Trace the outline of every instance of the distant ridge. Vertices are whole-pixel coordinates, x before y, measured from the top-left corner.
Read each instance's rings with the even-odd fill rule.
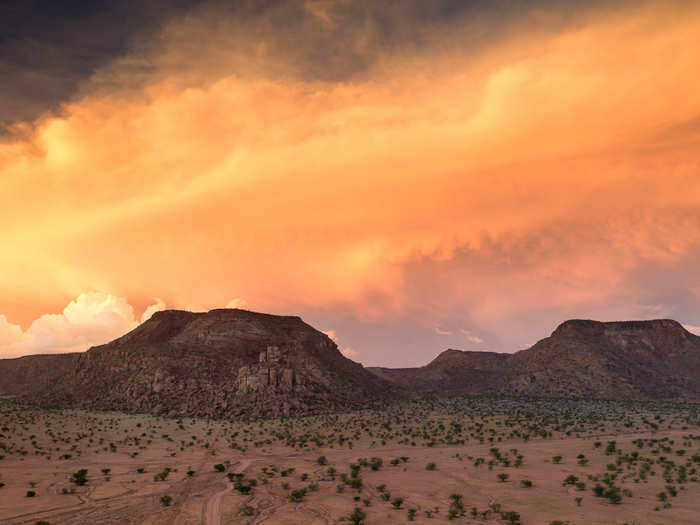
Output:
[[[588,320],[569,320],[560,324],[548,338],[543,339],[528,349],[511,354],[446,350],[425,367],[403,369],[367,368],[379,377],[389,380],[416,395],[497,394],[501,395],[555,397],[582,397],[620,399],[700,400],[700,337],[689,332],[677,321],[666,319],[659,320],[603,322]]]
[[[364,407],[374,403],[414,396],[502,395],[517,396],[700,401],[700,338],[672,320],[602,322],[589,320],[571,320],[561,323],[550,335],[529,348],[512,354],[447,349],[425,366],[416,368],[365,368],[343,356],[330,338],[294,316],[279,316],[236,309],[218,309],[203,313],[169,310],[155,313],[152,318],[116,340],[78,354],[38,355],[0,360],[0,394],[18,395],[27,401],[41,405],[160,414],[228,418],[256,418],[311,414]]]

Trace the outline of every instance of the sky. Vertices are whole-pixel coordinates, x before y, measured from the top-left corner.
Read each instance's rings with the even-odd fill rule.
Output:
[[[344,354],[368,366],[421,366],[446,348],[515,352],[549,335],[560,322],[573,317],[604,320],[673,318],[700,334],[700,3],[688,1],[367,1],[85,2],[3,1],[0,18],[0,357],[85,350],[119,336],[165,307],[193,310],[233,307],[300,317],[334,338]]]

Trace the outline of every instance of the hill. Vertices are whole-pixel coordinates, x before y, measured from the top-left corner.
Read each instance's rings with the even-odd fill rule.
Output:
[[[495,394],[499,391],[499,385],[503,378],[503,371],[506,363],[511,355],[502,353],[488,352],[472,352],[449,349],[438,355],[435,359],[425,366],[417,368],[390,368],[370,367],[366,369],[382,378],[392,382],[403,389],[415,394],[441,396]]]
[[[425,366],[416,368],[365,368],[343,356],[330,338],[296,317],[271,315],[234,309],[224,309],[201,313],[172,310],[155,313],[152,318],[122,337],[79,354],[42,355],[0,360],[0,394],[18,395],[34,404],[169,415],[235,418],[253,418],[311,414],[364,407],[372,403],[418,396],[490,395],[622,399],[700,400],[700,339],[673,320],[606,322],[583,320],[565,321],[550,336],[515,354],[446,350]]]
[[[507,392],[520,395],[592,397],[614,399],[700,399],[700,338],[686,330],[677,321],[662,319],[645,321],[602,322],[586,320],[570,320],[559,325],[551,336],[540,341],[528,349],[514,354],[507,362]]]
[[[88,409],[211,417],[234,417],[253,418],[309,414],[360,407],[389,397],[394,389],[391,384],[366,371],[361,365],[344,357],[330,338],[302,321],[299,317],[269,315],[234,309],[220,309],[202,313],[171,310],[158,312],[134,330],[107,344],[92,348],[77,358],[69,369],[51,385],[27,393],[26,398],[39,404],[78,407]]]
[[[416,395],[445,395],[490,394],[518,396],[636,399],[700,400],[700,338],[686,330],[677,321],[661,319],[645,321],[602,322],[587,320],[570,320],[560,324],[551,335],[525,350],[510,354],[448,350],[424,367],[399,369],[367,368],[373,373]]]

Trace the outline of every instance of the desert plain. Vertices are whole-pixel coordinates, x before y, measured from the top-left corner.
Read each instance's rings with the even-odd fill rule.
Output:
[[[395,524],[422,523],[558,525],[635,524],[696,524],[700,511],[700,405],[679,403],[552,400],[465,397],[445,400],[414,400],[345,413],[246,422],[28,407],[8,397],[0,400],[0,522],[6,524],[142,524],[146,525],[281,524],[327,525],[336,523]]]

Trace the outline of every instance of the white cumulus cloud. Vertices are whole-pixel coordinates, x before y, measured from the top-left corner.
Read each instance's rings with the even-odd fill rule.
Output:
[[[27,330],[23,331],[19,326],[9,323],[4,316],[0,316],[0,357],[8,358],[31,354],[85,351],[90,347],[108,342],[135,328],[138,324],[132,306],[123,298],[100,292],[88,292],[80,295],[66,306],[61,314],[46,314],[33,321]]]

